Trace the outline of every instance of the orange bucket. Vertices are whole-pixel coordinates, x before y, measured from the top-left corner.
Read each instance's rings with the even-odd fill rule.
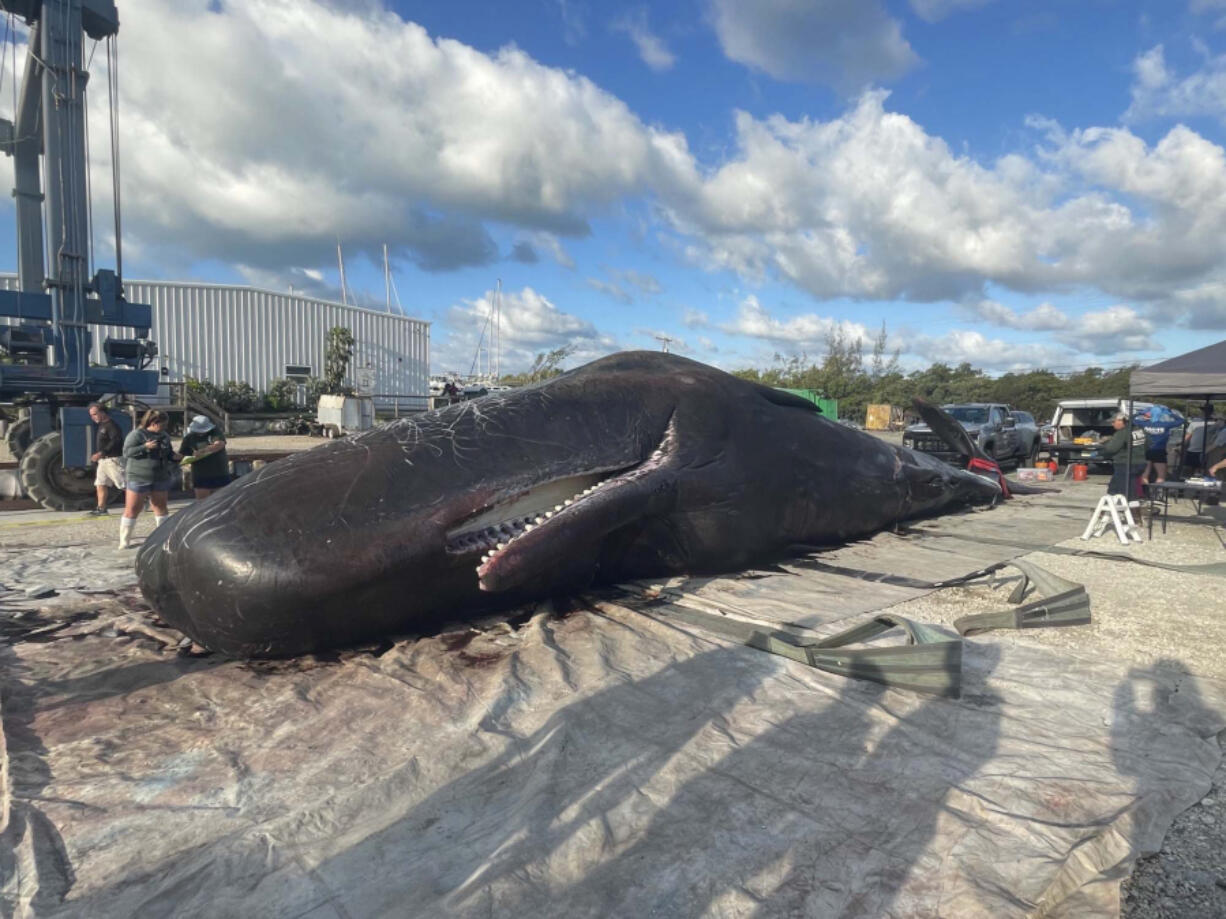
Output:
[[[1072,478],[1076,481],[1085,481],[1088,477],[1088,466],[1084,464],[1074,464],[1072,467]]]
[[[1050,472],[1054,475],[1058,472],[1058,460],[1052,459],[1049,463],[1049,468]]]

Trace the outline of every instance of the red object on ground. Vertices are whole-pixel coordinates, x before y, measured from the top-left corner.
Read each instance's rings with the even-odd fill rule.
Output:
[[[967,463],[967,470],[976,473],[985,473],[995,478],[1000,486],[1005,498],[1010,498],[1009,489],[1001,468],[996,462],[978,457],[972,457]]]
[[[1085,481],[1088,477],[1088,466],[1084,464],[1074,464],[1072,467],[1072,478],[1076,481]]]

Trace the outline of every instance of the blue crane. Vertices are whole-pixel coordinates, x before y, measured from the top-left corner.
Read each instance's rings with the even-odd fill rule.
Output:
[[[30,28],[26,60],[13,122],[0,118],[0,149],[14,160],[18,269],[17,289],[0,290],[0,407],[10,423],[8,445],[20,461],[21,478],[28,494],[46,507],[64,510],[92,507],[93,485],[88,463],[94,431],[85,407],[92,400],[124,401],[129,396],[157,393],[156,346],[149,338],[152,321],[151,306],[126,302],[123,291],[115,100],[115,41],[120,21],[113,0],[0,0],[0,10],[23,18]],[[87,73],[83,56],[85,38],[107,41],[110,85],[116,252],[116,268],[92,271],[86,116]],[[95,326],[133,329],[133,337],[104,339],[102,364],[91,363]],[[115,413],[125,428],[127,418]]]

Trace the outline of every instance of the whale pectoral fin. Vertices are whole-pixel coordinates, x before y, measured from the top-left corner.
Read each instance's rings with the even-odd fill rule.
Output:
[[[967,461],[973,457],[987,458],[986,454],[972,441],[965,428],[944,410],[921,399],[915,397],[913,404],[923,420],[935,435],[939,437],[952,450],[958,453]]]

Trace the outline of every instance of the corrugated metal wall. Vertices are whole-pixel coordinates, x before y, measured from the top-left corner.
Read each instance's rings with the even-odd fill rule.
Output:
[[[125,293],[129,302],[150,304],[154,310],[151,336],[160,349],[159,365],[170,369],[169,381],[180,381],[189,376],[220,384],[233,379],[265,391],[272,380],[285,376],[287,365],[309,365],[312,375],[322,376],[327,331],[334,326],[348,327],[356,339],[349,375],[355,386],[361,369],[369,367],[374,373],[373,393],[401,397],[401,408],[426,408],[429,379],[429,322],[301,296],[238,286],[195,283],[126,280]],[[131,330],[113,327],[93,327],[93,361],[103,364],[102,341],[107,337],[131,337]],[[0,282],[5,289],[16,289],[16,277],[4,274]]]

